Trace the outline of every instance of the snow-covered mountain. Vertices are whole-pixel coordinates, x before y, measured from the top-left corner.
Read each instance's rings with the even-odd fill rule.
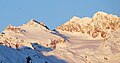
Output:
[[[21,25],[23,26],[16,26],[18,27],[11,25],[7,26],[0,35],[0,62],[3,63],[120,63],[120,19],[119,17],[115,15],[109,14],[102,12],[98,12],[94,14],[92,18],[84,17],[86,18],[80,18],[75,16],[65,23],[60,26],[59,26],[53,30],[50,30],[44,23],[36,21],[37,20],[31,19],[28,23]]]

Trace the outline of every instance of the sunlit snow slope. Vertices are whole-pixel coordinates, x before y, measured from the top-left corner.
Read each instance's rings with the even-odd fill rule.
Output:
[[[7,26],[7,27],[0,35],[0,62],[5,63],[120,63],[120,19],[119,17],[115,15],[109,14],[102,12],[96,12],[98,13],[94,14],[92,18],[84,17],[86,18],[80,18],[75,16],[65,23],[53,30],[50,30],[44,23],[36,21],[37,20],[31,19],[28,23],[21,25],[23,26],[16,26],[18,27],[11,25]]]

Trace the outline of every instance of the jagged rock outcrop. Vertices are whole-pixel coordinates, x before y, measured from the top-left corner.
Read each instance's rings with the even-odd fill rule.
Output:
[[[2,32],[4,33],[8,33],[5,31],[11,31],[18,34],[24,34],[26,31],[22,29],[21,29],[18,27],[12,26],[14,25],[11,25],[7,26],[7,28]]]
[[[119,28],[120,28],[120,18],[114,15],[109,14],[102,12],[98,12],[91,18],[86,17],[84,18],[80,18],[75,16],[71,19],[69,19],[71,20],[62,25],[55,29],[59,30],[71,32],[79,32],[88,34],[94,38],[95,38],[99,35],[101,35],[101,37],[105,38],[110,32],[114,31]]]
[[[24,46],[31,47],[32,48],[31,44],[28,42],[22,39],[15,37],[13,37],[9,35],[4,34],[0,34],[0,45],[2,45],[12,48],[18,49]]]

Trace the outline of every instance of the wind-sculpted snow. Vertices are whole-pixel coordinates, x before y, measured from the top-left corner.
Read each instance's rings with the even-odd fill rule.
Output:
[[[23,26],[17,26],[9,25],[0,35],[0,62],[5,63],[120,63],[120,28],[120,19],[119,17],[115,15],[109,14],[102,12],[96,12],[98,13],[94,14],[92,18],[84,17],[86,18],[80,18],[75,16],[67,22],[57,28],[53,30],[50,30],[44,23],[36,21],[37,20],[31,19],[28,23],[21,25]]]

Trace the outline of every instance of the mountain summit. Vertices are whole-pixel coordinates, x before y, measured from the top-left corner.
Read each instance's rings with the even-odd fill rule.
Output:
[[[120,18],[114,15],[105,13],[103,12],[98,12],[94,14],[92,18],[84,17],[86,18],[79,18],[75,16],[69,20],[69,21],[55,29],[59,30],[71,32],[75,32],[84,33],[85,35],[85,33],[90,35],[94,38],[96,38],[100,33],[102,38],[103,36],[103,39],[106,35],[107,34],[111,32],[116,30],[116,29],[120,28]]]
[[[49,29],[44,23],[36,21],[37,20],[32,19],[26,24],[31,25],[37,27],[41,27],[42,26],[49,30]]]

